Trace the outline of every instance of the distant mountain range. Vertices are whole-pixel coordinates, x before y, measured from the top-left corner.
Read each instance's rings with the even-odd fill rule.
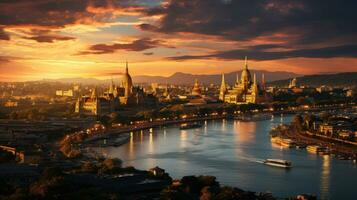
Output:
[[[198,75],[178,72],[168,77],[156,76],[136,76],[132,78],[135,83],[150,83],[154,82],[164,84],[192,85],[197,78],[199,82],[206,85],[213,83],[214,84],[220,84],[221,80],[222,74],[202,75]],[[250,70],[253,79],[254,72],[257,76],[257,80],[259,83],[264,72],[266,82],[302,76],[302,75],[294,73],[281,71],[273,72],[262,70]],[[232,84],[236,81],[237,74],[241,75],[241,71],[236,71],[225,74],[225,79],[227,83]]]
[[[221,84],[221,74],[203,75],[192,74],[186,73],[178,72],[168,77],[160,76],[149,76],[145,75],[139,76],[133,76],[132,78],[134,83],[138,84],[143,83],[152,83],[167,84],[188,85],[192,85],[197,78],[199,82],[206,85],[213,83],[214,84]],[[262,74],[264,73],[266,82],[302,76],[303,75],[290,72],[279,71],[273,72],[262,70],[250,70],[253,79],[254,72],[257,77],[257,81],[260,82]],[[45,79],[41,81],[52,82],[56,81],[59,82],[70,83],[93,84],[109,84],[111,79],[105,80],[101,80],[93,78],[65,78],[63,79]],[[225,79],[228,84],[232,84],[236,81],[237,72],[240,76],[241,71],[236,71],[225,74]],[[119,83],[119,80],[114,79],[115,83]]]
[[[333,74],[309,75],[299,77],[297,77],[297,82],[299,85],[312,86],[319,86],[323,85],[335,87],[335,86],[342,87],[357,87],[357,72],[347,72],[343,73]],[[289,79],[272,81],[267,85],[280,86],[286,86],[288,85],[291,78]]]

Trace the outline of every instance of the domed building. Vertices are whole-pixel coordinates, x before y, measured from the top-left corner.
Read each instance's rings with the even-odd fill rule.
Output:
[[[252,81],[251,73],[248,68],[247,57],[245,57],[245,64],[241,74],[241,79],[237,74],[237,79],[234,85],[231,89],[227,89],[227,85],[224,79],[224,73],[222,76],[222,80],[219,97],[220,100],[227,103],[239,104],[256,103],[262,102],[267,100],[265,93],[265,83],[263,77],[261,85],[258,85],[255,73]]]
[[[115,86],[113,80],[103,95],[99,96],[97,90],[95,89],[92,90],[92,94],[89,96],[84,96],[78,99],[76,105],[75,109],[77,113],[84,114],[100,115],[105,114],[116,111],[120,105],[148,105],[152,106],[156,104],[156,99],[149,95],[146,95],[143,89],[139,87],[134,87],[132,79],[129,73],[128,67],[128,63],[126,62],[125,72],[122,77],[120,86]]]
[[[197,79],[195,79],[195,81],[191,94],[195,96],[200,96],[201,94],[201,89],[199,83]]]

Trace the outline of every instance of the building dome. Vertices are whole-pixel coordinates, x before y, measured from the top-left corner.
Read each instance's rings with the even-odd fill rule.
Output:
[[[125,92],[125,96],[127,97],[131,95],[132,91],[133,84],[132,83],[132,79],[128,71],[128,63],[126,63],[126,70],[124,76],[123,74],[122,83],[123,88],[124,86]]]
[[[192,95],[201,95],[201,91],[200,86],[197,79],[195,79],[194,87],[193,87],[192,91]]]
[[[247,57],[245,57],[245,65],[243,71],[242,69],[241,79],[241,83],[245,85],[245,86],[249,86],[247,85],[251,84],[251,75],[249,70],[248,69],[247,61]]]

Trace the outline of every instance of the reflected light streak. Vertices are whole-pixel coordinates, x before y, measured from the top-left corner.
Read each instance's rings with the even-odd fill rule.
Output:
[[[185,130],[181,130],[180,133],[180,147],[182,148],[186,148],[187,133],[187,131]]]
[[[140,133],[140,144],[142,144],[143,140],[143,130],[141,130]]]
[[[222,120],[222,124],[221,128],[222,132],[225,132],[226,130],[226,125],[227,123],[225,119]]]
[[[153,153],[154,152],[154,148],[153,135],[151,132],[149,135],[149,144],[148,148],[149,146],[148,151],[149,153]]]
[[[130,132],[129,148],[128,154],[129,158],[129,160],[130,160],[134,159],[135,155],[134,148],[134,139],[133,132]]]
[[[329,182],[330,176],[329,178],[330,172],[330,156],[328,155],[324,155],[323,157],[323,161],[321,175],[321,183],[320,187],[321,199],[328,199],[329,189]]]

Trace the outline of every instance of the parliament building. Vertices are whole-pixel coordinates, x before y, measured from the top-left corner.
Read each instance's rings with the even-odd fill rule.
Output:
[[[133,86],[133,82],[128,70],[128,63],[126,63],[126,69],[121,81],[121,85],[117,86],[112,81],[107,90],[100,96],[96,88],[93,89],[90,96],[83,96],[77,99],[75,108],[75,112],[80,114],[95,115],[101,115],[116,111],[120,105],[128,105],[126,106],[140,105],[144,104],[146,99],[149,103],[153,99],[147,100],[145,93],[142,88]]]
[[[264,73],[262,77],[261,85],[257,83],[257,81],[255,73],[252,80],[251,74],[248,68],[247,62],[247,58],[245,58],[245,65],[242,71],[240,80],[238,74],[235,84],[231,88],[226,84],[224,74],[222,74],[222,80],[220,90],[219,99],[224,102],[228,103],[237,104],[260,103],[267,101],[268,99],[267,95],[265,91],[265,86]]]

